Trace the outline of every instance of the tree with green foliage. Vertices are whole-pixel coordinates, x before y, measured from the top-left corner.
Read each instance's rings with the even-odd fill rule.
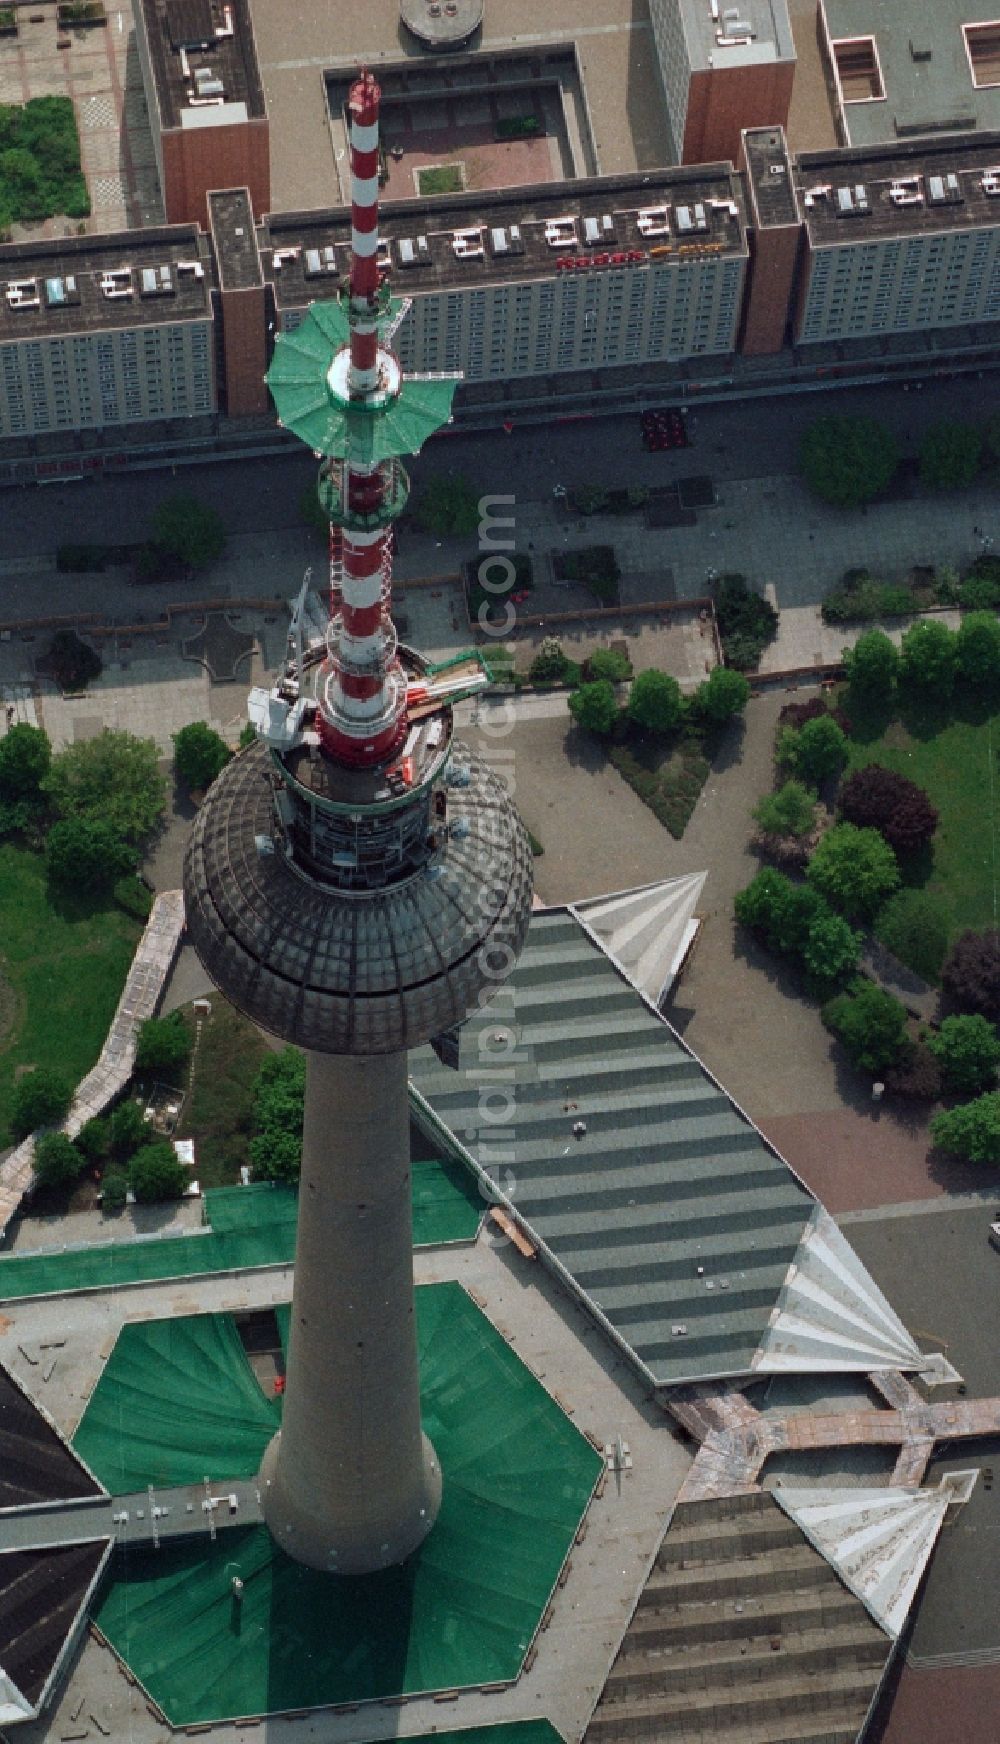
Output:
[[[720,724],[744,711],[750,696],[750,684],[743,674],[728,666],[717,665],[697,688],[694,698],[695,711],[709,722]]]
[[[977,1163],[1000,1163],[1000,1092],[989,1092],[974,1100],[937,1114],[931,1121],[930,1132],[933,1143],[946,1153]]]
[[[224,739],[205,722],[193,722],[185,726],[172,736],[174,748],[174,766],[179,777],[190,790],[206,790],[229,761],[232,754]]]
[[[861,634],[853,648],[844,648],[843,661],[851,689],[860,696],[887,701],[892,695],[898,675],[900,657],[896,646],[884,631],[873,629]]]
[[[665,735],[675,730],[680,724],[685,711],[685,703],[678,681],[670,675],[656,669],[648,669],[639,673],[633,681],[627,707],[628,716],[636,725],[658,734]]]
[[[143,1110],[135,1100],[129,1098],[117,1105],[108,1118],[108,1149],[113,1160],[117,1163],[124,1163],[144,1144],[149,1140],[152,1128],[145,1118]]]
[[[467,537],[477,531],[480,520],[480,496],[464,476],[439,476],[429,479],[420,489],[415,506],[414,519],[422,531],[444,537]]]
[[[789,779],[775,792],[764,795],[753,810],[753,817],[760,831],[769,835],[798,838],[807,835],[814,827],[816,815],[816,797],[799,780]]]
[[[821,991],[841,984],[857,970],[862,940],[842,916],[828,910],[816,914],[811,921],[801,955],[803,965],[811,981]]]
[[[106,729],[94,737],[71,745],[53,758],[50,770],[42,785],[57,812],[63,817],[97,817],[127,843],[140,844],[150,836],[160,820],[166,804],[166,782],[158,766],[158,751],[154,740],[137,738],[127,731]]]
[[[840,774],[847,761],[849,753],[848,742],[843,731],[829,712],[808,721],[800,728],[786,727],[779,734],[777,757],[791,773],[808,786],[817,787]]]
[[[1000,621],[993,611],[972,611],[964,615],[956,637],[956,657],[959,677],[966,685],[982,688],[996,686],[1000,680]]]
[[[920,482],[927,488],[938,490],[966,488],[975,481],[981,464],[983,444],[981,434],[975,427],[952,421],[939,421],[927,430],[921,442],[919,456]]]
[[[79,138],[72,99],[61,96],[48,96],[31,99],[23,106],[0,104],[0,229],[7,229],[15,219],[31,223],[50,217],[84,218],[91,211],[86,182],[81,170]]]
[[[151,1203],[178,1199],[182,1196],[190,1178],[190,1171],[177,1157],[172,1145],[168,1140],[158,1139],[143,1145],[131,1158],[128,1173],[129,1185],[138,1203]]]
[[[855,507],[870,501],[887,489],[898,467],[899,451],[895,439],[883,425],[867,417],[825,415],[813,421],[806,432],[800,448],[800,466],[807,485],[824,500],[839,507]]]
[[[936,620],[924,619],[911,626],[902,638],[901,681],[905,689],[912,689],[938,701],[945,701],[951,696],[955,678],[957,655],[957,638],[945,625]]]
[[[84,1123],[74,1142],[88,1163],[99,1163],[107,1156],[109,1145],[108,1119],[98,1116],[94,1116]]]
[[[137,1040],[135,1064],[137,1070],[176,1074],[189,1058],[193,1047],[193,1035],[180,1010],[166,1016],[148,1019],[141,1025]]]
[[[250,1140],[249,1153],[254,1178],[296,1182],[300,1173],[305,1086],[305,1057],[290,1046],[264,1060],[254,1080],[253,1089],[253,1135]]]
[[[0,794],[6,799],[18,800],[38,796],[41,781],[47,773],[51,762],[51,746],[45,731],[26,723],[19,723],[9,728],[0,745]]]
[[[16,1137],[23,1137],[44,1126],[54,1125],[64,1118],[72,1102],[73,1088],[60,1073],[44,1067],[37,1067],[19,1078],[14,1088],[12,1102],[11,1125]]]
[[[849,823],[839,823],[823,836],[809,862],[807,876],[811,884],[849,918],[870,920],[884,901],[899,887],[900,877],[896,856],[882,835],[875,829],[858,827]]]
[[[947,952],[950,927],[949,915],[940,898],[925,889],[903,888],[890,898],[880,910],[875,920],[875,932],[878,939],[900,962],[931,984],[937,981]]]
[[[603,737],[611,733],[618,719],[619,707],[614,686],[608,680],[597,680],[581,685],[569,694],[568,705],[574,720],[581,728]]]
[[[555,636],[546,636],[542,640],[529,668],[529,677],[536,682],[557,682],[564,679],[570,663],[560,641]]]
[[[92,680],[97,678],[103,669],[100,656],[92,646],[81,639],[73,630],[64,628],[55,631],[43,660],[45,666],[60,689],[66,693],[83,692]]]
[[[158,505],[152,516],[151,535],[154,545],[194,570],[205,569],[222,554],[227,539],[221,517],[215,509],[186,494],[179,493],[171,496]]]
[[[726,573],[713,585],[716,621],[727,667],[743,672],[757,668],[762,650],[775,638],[779,617],[777,610],[764,596],[749,588],[745,577],[738,573]]]
[[[126,1172],[113,1167],[101,1179],[101,1209],[104,1214],[116,1214],[121,1212],[126,1205],[129,1187],[129,1180]]]
[[[628,679],[632,674],[632,667],[628,656],[620,651],[607,648],[598,648],[587,659],[587,675],[589,680],[618,683]]]
[[[241,729],[238,742],[240,751],[256,743],[258,735],[252,722],[248,721],[244,723]]]
[[[938,1062],[944,1086],[949,1092],[969,1096],[996,1088],[998,1066],[1000,1062],[1000,1043],[995,1026],[979,1014],[951,1015],[942,1020],[937,1033],[927,1036],[927,1044]]]
[[[870,1072],[884,1071],[901,1055],[906,1039],[906,1010],[900,1001],[868,981],[857,980],[850,989],[826,1003],[821,1012],[822,1022],[839,1039],[852,1063],[858,1068]]]
[[[55,1131],[40,1138],[34,1148],[34,1167],[36,1182],[45,1187],[61,1187],[77,1180],[86,1166],[86,1158],[65,1133]]]
[[[94,892],[108,889],[125,873],[133,869],[136,861],[135,851],[98,815],[66,817],[52,825],[45,840],[46,872],[53,886],[65,892]]]

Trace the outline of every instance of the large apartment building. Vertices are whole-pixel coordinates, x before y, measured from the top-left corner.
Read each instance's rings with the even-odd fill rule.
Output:
[[[394,339],[405,369],[459,372],[470,382],[504,380],[580,369],[731,353],[736,347],[748,253],[742,186],[729,165],[706,165],[649,177],[622,177],[436,200],[431,208],[401,201],[382,210],[383,257],[396,290],[411,302]],[[287,331],[300,322],[310,301],[336,293],[347,258],[351,224],[344,214],[294,214],[270,219],[262,229],[263,269],[273,285],[278,327]]]
[[[143,424],[153,419],[185,418],[213,412],[217,406],[214,350],[213,270],[205,237],[192,225],[108,236],[0,247],[0,440]]]
[[[686,165],[717,159],[737,161],[742,129],[787,122],[797,59],[786,0],[650,0],[650,14],[676,153]]]

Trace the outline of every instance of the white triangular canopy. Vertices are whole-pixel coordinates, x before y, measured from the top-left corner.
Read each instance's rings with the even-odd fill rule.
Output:
[[[570,910],[612,958],[632,985],[655,1005],[671,987],[696,930],[695,911],[708,873],[702,872],[672,878],[642,887],[571,904]]]
[[[835,1371],[920,1370],[926,1359],[835,1223],[823,1207],[817,1205],[802,1238],[752,1365],[758,1373]]]
[[[897,1487],[806,1489],[777,1485],[773,1497],[850,1589],[865,1605],[876,1622],[895,1640],[903,1627],[949,1505],[966,1497],[952,1479],[969,1474],[948,1474],[937,1487],[917,1490]]]
[[[0,1724],[12,1724],[34,1716],[35,1710],[25,1697],[5,1672],[0,1668]]]

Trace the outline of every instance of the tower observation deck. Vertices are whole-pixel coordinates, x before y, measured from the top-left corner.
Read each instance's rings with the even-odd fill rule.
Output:
[[[272,690],[252,692],[249,709],[259,737],[217,777],[198,815],[185,864],[185,892],[190,936],[209,974],[227,997],[265,1028],[307,1050],[306,1100],[295,1277],[282,1429],[267,1451],[261,1473],[265,1521],[291,1556],[332,1573],[363,1573],[405,1560],[432,1527],[442,1493],[439,1467],[420,1422],[413,1292],[406,1050],[462,1023],[507,978],[524,941],[531,905],[531,856],[525,833],[503,784],[453,736],[452,704],[486,683],[475,653],[436,669],[398,641],[391,615],[391,533],[409,492],[401,460],[451,417],[452,379],[405,379],[390,344],[401,313],[378,266],[378,85],[366,72],[351,89],[352,265],[340,303],[313,305],[300,329],[278,339],[268,382],[281,420],[321,459],[318,489],[339,561],[325,645],[310,656],[297,650]],[[514,1046],[499,1020],[498,1056]]]

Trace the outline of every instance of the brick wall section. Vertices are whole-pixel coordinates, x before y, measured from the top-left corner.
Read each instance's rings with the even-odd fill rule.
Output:
[[[735,164],[739,158],[742,129],[787,123],[795,66],[793,60],[749,66],[716,67],[691,73],[682,155],[684,165],[728,160]]]
[[[255,214],[271,211],[270,181],[269,132],[267,119],[250,120],[219,126],[167,129],[161,135],[163,170],[163,198],[168,223],[194,222],[206,230],[209,225],[207,195],[210,190],[247,187]]]

